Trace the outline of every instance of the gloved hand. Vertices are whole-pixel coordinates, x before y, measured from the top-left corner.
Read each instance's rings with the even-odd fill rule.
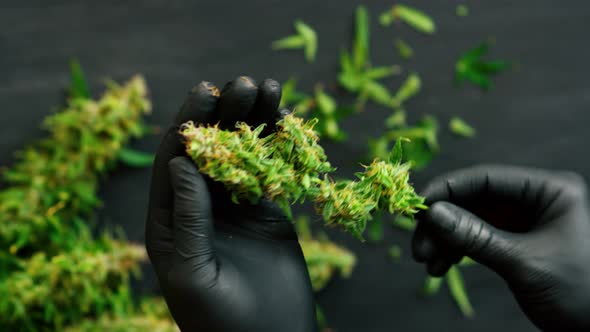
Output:
[[[440,177],[431,182],[423,193],[427,198],[428,210],[418,217],[418,224],[412,243],[414,256],[417,261],[426,263],[430,275],[441,276],[465,255],[485,265],[503,277],[523,310],[536,326],[547,331],[590,331],[590,219],[584,180],[576,174],[505,166],[480,166],[457,171]]]
[[[276,205],[263,199],[258,205],[233,203],[221,184],[212,181],[201,174],[185,154],[178,131],[178,125],[190,120],[196,123],[219,123],[221,127],[232,128],[236,121],[245,121],[252,125],[268,123],[268,133],[285,113],[278,110],[281,93],[280,85],[274,80],[265,80],[258,86],[249,77],[240,77],[226,85],[221,92],[210,83],[204,82],[193,88],[170,129],[165,136],[158,150],[154,165],[146,230],[146,245],[170,311],[182,331],[316,331],[316,321],[312,290],[304,259],[292,224]]]

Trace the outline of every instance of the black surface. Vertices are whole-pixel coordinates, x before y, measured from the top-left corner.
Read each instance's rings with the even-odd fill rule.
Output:
[[[301,86],[310,88],[314,82],[322,81],[331,87],[337,70],[338,50],[350,44],[355,1],[137,1],[132,5],[119,1],[72,1],[2,2],[0,12],[0,103],[3,117],[0,123],[0,165],[12,161],[12,152],[39,135],[38,125],[51,107],[59,103],[61,90],[68,82],[67,60],[73,56],[80,58],[96,94],[102,89],[98,83],[107,76],[120,80],[142,72],[147,78],[155,110],[149,121],[163,126],[170,122],[190,87],[201,80],[210,80],[221,86],[238,75],[247,74],[260,80],[269,76],[281,81],[293,75],[299,78]],[[478,138],[470,140],[455,138],[443,128],[441,136],[442,152],[427,169],[413,176],[418,188],[437,173],[482,162],[499,162],[578,171],[587,178],[590,174],[590,160],[587,153],[590,89],[587,79],[590,48],[587,35],[590,27],[590,4],[586,1],[467,1],[471,14],[465,18],[455,17],[455,1],[407,1],[427,10],[436,20],[439,32],[433,37],[423,36],[406,27],[379,28],[375,16],[387,8],[393,1],[365,1],[372,15],[372,58],[374,64],[390,64],[398,61],[392,42],[394,37],[401,36],[413,46],[416,56],[403,67],[420,72],[425,83],[422,95],[408,104],[411,120],[428,113],[436,115],[444,128],[451,115],[460,115],[478,129]],[[416,296],[424,275],[423,269],[408,258],[408,235],[390,230],[383,245],[360,244],[345,234],[332,232],[331,237],[345,244],[359,255],[359,264],[350,280],[337,280],[317,297],[335,331],[429,331],[446,329],[456,331],[529,331],[534,329],[521,313],[500,279],[479,266],[465,270],[465,277],[477,315],[472,321],[462,317],[445,291],[430,300]],[[150,170],[123,169],[111,175],[102,190],[105,206],[101,213],[101,222],[122,224],[131,240],[142,241]],[[516,69],[497,77],[495,89],[486,94],[469,87],[457,89],[452,86],[452,71],[457,55],[489,37],[495,37],[497,43],[490,55],[511,59],[517,63]],[[342,174],[350,175],[365,152],[365,139],[379,134],[387,109],[371,106],[366,111],[347,120],[344,125],[353,138],[343,145],[327,144],[329,155]],[[292,32],[292,21],[301,18],[316,28],[319,35],[319,52],[316,64],[304,64],[301,52],[272,52],[269,46],[271,41]],[[402,243],[405,255],[401,263],[394,264],[387,259],[386,250],[390,243]],[[153,273],[147,268],[145,278],[138,288],[144,292],[157,291]],[[159,137],[151,137],[136,144],[143,149],[154,150]],[[403,78],[389,81],[392,87]]]

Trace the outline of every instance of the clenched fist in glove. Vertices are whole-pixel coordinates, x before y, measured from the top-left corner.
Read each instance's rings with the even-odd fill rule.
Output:
[[[187,121],[204,124],[218,124],[223,128],[232,129],[237,121],[244,121],[254,126],[265,123],[267,132],[272,131],[275,124],[285,113],[278,110],[281,93],[280,85],[276,81],[266,80],[257,86],[249,77],[241,77],[229,83],[220,91],[212,84],[203,82],[192,90],[162,142],[157,153],[152,178],[149,209],[146,227],[146,244],[149,256],[155,268],[165,299],[174,318],[182,331],[295,331],[307,332],[316,330],[315,310],[311,286],[304,259],[292,224],[275,204],[265,200],[256,205],[245,203],[235,204],[221,185],[203,176],[186,156],[177,127]]]

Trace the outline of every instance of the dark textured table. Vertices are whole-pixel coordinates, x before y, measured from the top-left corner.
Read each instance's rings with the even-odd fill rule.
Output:
[[[350,46],[353,11],[359,1],[163,1],[148,0],[135,2],[109,1],[3,1],[0,5],[0,104],[3,110],[0,125],[0,164],[10,164],[13,152],[40,135],[39,122],[61,100],[60,92],[68,83],[68,59],[75,56],[81,60],[96,94],[102,89],[99,84],[104,77],[124,79],[135,73],[143,73],[147,78],[154,106],[149,122],[164,126],[170,121],[191,86],[201,80],[210,80],[220,85],[236,76],[246,74],[258,79],[272,77],[282,81],[291,76],[297,76],[302,87],[309,88],[319,80],[332,87],[337,70],[338,50]],[[406,27],[379,28],[375,17],[394,1],[365,1],[372,15],[371,56],[374,64],[391,64],[399,61],[391,41],[399,35],[413,46],[416,56],[404,65],[405,69],[419,71],[424,81],[423,93],[408,104],[410,119],[414,121],[424,114],[434,114],[441,122],[441,153],[427,169],[414,175],[414,182],[419,187],[436,174],[481,162],[509,163],[550,168],[568,168],[589,177],[590,167],[586,144],[590,138],[589,122],[590,86],[588,80],[590,5],[587,1],[466,1],[471,13],[466,19],[455,16],[456,1],[407,1],[432,14],[439,29],[434,37],[423,36]],[[465,268],[466,281],[477,315],[471,321],[462,317],[445,290],[430,300],[416,295],[425,274],[423,267],[412,262],[408,254],[409,235],[388,228],[385,243],[377,245],[362,244],[339,232],[330,232],[331,237],[358,253],[359,264],[349,280],[336,280],[317,297],[335,331],[527,331],[535,330],[521,313],[502,281],[483,267]],[[105,205],[100,214],[101,224],[122,224],[131,240],[142,241],[150,170],[119,169],[106,180],[101,192]],[[497,77],[495,89],[487,94],[469,86],[458,90],[451,84],[454,62],[460,53],[489,37],[497,41],[490,55],[514,60],[515,69]],[[351,140],[341,145],[327,144],[329,155],[342,174],[352,174],[366,150],[366,139],[378,134],[388,113],[387,109],[372,106],[344,121],[344,128],[351,133]],[[269,46],[271,41],[292,32],[292,21],[301,18],[315,27],[319,35],[319,54],[315,64],[304,64],[301,52],[272,52]],[[444,127],[452,115],[460,115],[479,130],[476,139],[456,139]],[[136,285],[139,293],[158,292],[152,269],[146,268],[144,280]],[[390,262],[386,254],[388,246],[395,243],[403,245],[405,257],[398,263]],[[151,137],[135,144],[139,149],[154,150],[159,138]],[[400,77],[386,82],[393,87],[401,81]]]

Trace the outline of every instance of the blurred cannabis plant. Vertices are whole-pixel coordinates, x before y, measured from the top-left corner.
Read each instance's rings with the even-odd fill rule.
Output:
[[[71,65],[72,82],[65,108],[45,119],[43,125],[49,134],[18,153],[16,164],[3,170],[4,189],[0,193],[0,331],[7,331],[141,331],[145,330],[145,322],[149,322],[153,331],[174,331],[176,328],[172,320],[154,312],[166,312],[162,302],[152,302],[153,310],[137,309],[131,296],[129,284],[131,276],[139,272],[139,263],[147,257],[142,246],[129,243],[106,232],[98,238],[92,236],[94,227],[88,222],[94,209],[101,204],[96,194],[99,177],[115,165],[116,161],[129,159],[119,155],[131,138],[142,136],[146,130],[141,117],[151,110],[144,79],[137,76],[122,86],[110,81],[103,96],[96,101],[92,100],[80,65],[74,61]]]

